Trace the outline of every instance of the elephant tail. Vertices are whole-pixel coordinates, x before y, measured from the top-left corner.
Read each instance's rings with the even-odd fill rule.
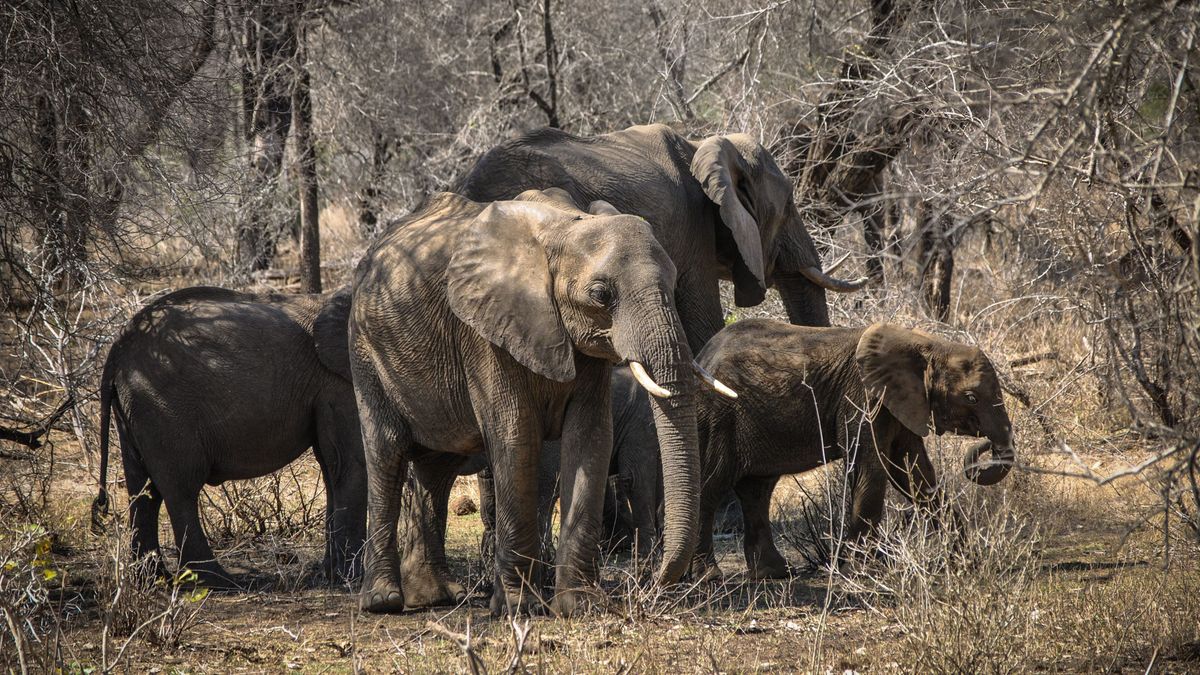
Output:
[[[100,393],[100,443],[99,492],[91,507],[91,531],[98,535],[105,531],[105,523],[109,514],[109,497],[107,489],[107,477],[109,458],[111,409],[116,402],[115,397],[116,393],[111,370],[107,363],[102,378]]]

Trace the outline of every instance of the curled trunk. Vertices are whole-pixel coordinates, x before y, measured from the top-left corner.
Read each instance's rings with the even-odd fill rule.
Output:
[[[1006,477],[1015,462],[1015,453],[1011,442],[996,444],[989,439],[974,445],[966,452],[964,459],[964,472],[968,479],[982,486],[989,486],[997,484]],[[980,461],[981,456],[986,452],[992,452],[992,459]]]

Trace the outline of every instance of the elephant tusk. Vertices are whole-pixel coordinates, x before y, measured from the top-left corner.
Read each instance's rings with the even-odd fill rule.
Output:
[[[629,366],[632,373],[637,381],[643,387],[652,395],[656,397],[666,399],[672,396],[671,392],[654,381],[647,372],[642,364],[636,361],[630,361]]]
[[[709,386],[719,393],[732,399],[738,398],[737,393],[723,383],[718,380],[701,366],[700,364],[693,360],[692,367],[700,378]]]
[[[831,275],[847,261],[852,254],[848,252],[823,271],[824,275]]]
[[[847,281],[831,277],[815,265],[801,269],[801,274],[811,282],[828,290],[844,293],[854,292],[860,290],[870,281],[870,277],[861,277],[852,281]]]

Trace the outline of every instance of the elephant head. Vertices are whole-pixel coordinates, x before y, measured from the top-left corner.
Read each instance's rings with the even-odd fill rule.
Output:
[[[928,434],[932,417],[933,428],[939,435],[946,432],[987,438],[966,454],[966,476],[980,485],[994,485],[1006,476],[1015,461],[1011,424],[1004,405],[999,381],[991,362],[978,347],[955,343],[878,322],[868,328],[859,339],[855,356],[866,392],[872,399],[879,400],[893,417],[912,432],[922,437]],[[989,448],[993,454],[991,462],[979,463],[980,454]]]
[[[563,190],[527,191],[513,201],[492,203],[479,216],[480,220],[457,246],[447,270],[450,307],[458,317],[530,370],[555,381],[568,382],[575,378],[575,351],[613,363],[628,362],[654,397],[654,415],[660,446],[665,488],[664,560],[659,579],[669,582],[679,579],[689,562],[698,537],[699,464],[694,397],[696,368],[674,303],[675,267],[643,219],[618,213],[605,202],[594,202],[587,213],[579,210]]]
[[[711,137],[697,144],[691,167],[692,173],[707,195],[719,208],[726,231],[718,233],[718,256],[721,263],[729,267],[735,288],[735,301],[740,306],[754,306],[764,300],[766,287],[773,285],[779,290],[791,322],[802,325],[829,326],[825,291],[852,292],[866,284],[867,278],[850,281],[839,280],[822,271],[820,257],[794,202],[792,183],[782,172],[766,148],[745,133]]]

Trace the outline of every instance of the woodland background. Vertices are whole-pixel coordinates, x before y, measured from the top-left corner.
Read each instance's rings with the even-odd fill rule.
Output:
[[[733,130],[757,135],[796,182],[796,197],[827,257],[874,278],[866,292],[830,298],[836,326],[886,319],[982,345],[1003,377],[1024,470],[996,496],[955,488],[953,465],[941,471],[982,535],[923,550],[901,522],[890,536],[899,562],[882,569],[679,602],[626,580],[623,625],[653,636],[659,624],[679,627],[706,657],[676,661],[699,670],[750,669],[761,659],[781,668],[1023,671],[1036,664],[1064,670],[1189,669],[1200,657],[1195,589],[1200,578],[1200,249],[1200,4],[1178,0],[720,0],[635,2],[560,0],[10,0],[0,5],[0,484],[0,661],[5,667],[132,668],[167,663],[273,670],[292,663],[287,638],[257,661],[220,642],[221,630],[262,623],[233,600],[198,596],[180,585],[134,592],[119,533],[98,540],[84,531],[86,504],[95,490],[99,369],[112,336],[141,304],[163,290],[199,284],[309,291],[339,287],[374,234],[460,175],[481,152],[525,130],[551,124],[585,136],[649,122],[669,123],[694,138]],[[347,644],[311,663],[400,669],[525,668],[671,669],[670,647],[623,633],[601,649],[586,641],[596,625],[557,628],[484,623],[482,640],[462,630],[463,611],[411,624],[416,638],[394,639],[331,616],[329,625]],[[263,548],[277,552],[271,597],[317,603],[356,618],[350,596],[303,591],[303,564],[319,546],[321,497],[312,465],[269,479],[210,491],[206,511],[215,542],[260,562]],[[783,537],[819,568],[822,495],[798,483],[781,505]],[[775,301],[728,316],[783,315]],[[743,631],[766,603],[762,630]]]

